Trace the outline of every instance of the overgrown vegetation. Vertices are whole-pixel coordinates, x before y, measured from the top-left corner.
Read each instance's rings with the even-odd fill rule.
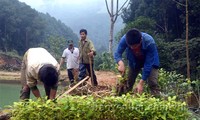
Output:
[[[52,101],[44,99],[39,99],[35,101],[31,100],[24,102],[15,102],[13,106],[11,106],[12,110],[12,119],[15,120],[22,119],[26,120],[37,119],[46,119],[50,120],[57,119],[100,119],[98,120],[107,119],[111,120],[118,119],[134,119],[139,120],[144,119],[153,120],[157,119],[164,120],[184,120],[191,119],[198,120],[198,115],[189,111],[191,110],[198,113],[200,107],[198,94],[200,85],[199,80],[192,81],[185,79],[183,75],[178,74],[175,72],[168,72],[160,68],[159,73],[159,83],[161,90],[161,94],[160,98],[155,98],[148,95],[148,87],[145,87],[145,94],[141,95],[134,94],[133,95],[134,91],[120,97],[114,96],[119,94],[113,94],[116,90],[108,91],[106,95],[102,94],[101,95],[91,94],[79,96],[74,95],[72,96],[67,96],[63,98]],[[126,76],[120,79],[119,79],[122,84],[127,77]],[[141,76],[140,74],[137,79],[139,80]],[[190,98],[191,95],[195,97]],[[194,89],[192,86],[195,85]]]
[[[99,54],[96,56],[95,57],[95,69],[98,70],[115,71],[116,71],[116,64],[114,60],[112,55],[111,54],[107,52],[102,52],[104,53]]]
[[[26,120],[33,120],[37,119],[50,120],[56,120],[54,119],[63,120],[73,119],[80,120],[89,120],[87,119],[103,120],[107,119],[111,120],[122,119],[149,120],[153,120],[157,119],[164,120],[185,120],[189,118],[190,114],[187,109],[186,104],[178,101],[176,101],[176,97],[170,97],[166,100],[162,100],[155,98],[144,96],[146,95],[138,96],[125,95],[120,97],[115,97],[113,96],[101,98],[95,98],[91,96],[68,96],[64,98],[60,99],[56,101],[46,100],[42,100],[40,99],[36,101],[29,100],[28,102],[22,102],[14,103],[11,120],[17,120],[21,119]]]

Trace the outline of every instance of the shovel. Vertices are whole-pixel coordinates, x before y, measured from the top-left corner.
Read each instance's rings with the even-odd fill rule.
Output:
[[[59,99],[70,93],[72,91],[84,82],[90,78],[88,75],[87,77],[86,77],[82,80],[78,82],[78,83],[68,90],[62,94],[59,95],[55,98],[58,99]]]
[[[92,61],[90,56],[89,55],[89,59],[90,69],[91,81],[92,86],[94,86],[93,71],[92,66]]]

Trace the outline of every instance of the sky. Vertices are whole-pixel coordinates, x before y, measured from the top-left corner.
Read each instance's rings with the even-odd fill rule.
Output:
[[[53,17],[60,20],[68,26],[79,36],[79,32],[80,28],[86,28],[89,32],[90,30],[89,38],[94,39],[105,40],[105,44],[107,45],[107,41],[105,39],[107,39],[109,35],[110,20],[106,7],[105,0],[19,0],[20,2],[24,2],[32,8],[40,12],[49,14]],[[118,18],[116,22],[115,27],[116,28],[114,32],[116,33],[122,28],[123,24],[121,17],[118,17]],[[119,0],[119,6],[120,8],[123,3],[127,0]],[[109,6],[111,0],[107,0]],[[113,1],[116,2],[116,0]]]
[[[64,8],[69,9],[69,7],[71,11],[74,11],[78,9],[78,10],[82,9],[83,10],[87,8],[96,8],[96,11],[92,11],[95,12],[100,13],[104,12],[102,13],[107,13],[105,2],[105,0],[19,0],[20,2],[24,2],[29,5],[33,8],[41,12],[48,12],[49,8],[53,8],[55,10],[60,8]],[[119,0],[119,4],[121,5],[123,4],[125,0]],[[110,2],[110,0],[108,0],[108,5]]]
[[[84,10],[86,8],[92,8],[90,7],[94,8],[94,7],[98,9],[97,13],[98,12],[107,12],[106,9],[105,5],[105,1],[103,0],[20,0],[18,1],[24,2],[37,10],[41,12],[48,12],[49,8],[51,8],[55,10],[57,9],[64,8],[69,9],[69,7],[71,11],[75,11],[76,9],[76,11],[82,9]]]
[[[60,20],[75,31],[77,31],[78,27],[81,24],[87,24],[83,21],[86,21],[86,18],[84,17],[88,17],[88,15],[98,14],[105,13],[103,14],[107,13],[107,12],[104,0],[19,0],[20,2],[24,2],[32,8],[35,9],[40,12],[44,13],[48,13],[53,17]],[[80,23],[76,24],[78,20],[79,21],[83,23]],[[90,19],[92,18],[87,18]]]
[[[78,5],[83,4],[87,4],[91,2],[102,1],[104,2],[104,0],[33,0],[35,1],[31,0],[20,0],[18,1],[24,2],[28,4],[30,4],[34,6],[36,6],[43,5],[48,3],[57,4],[72,4],[70,5],[74,4]]]
[[[79,21],[80,19],[83,20],[83,18],[89,16],[87,15],[99,14],[103,13],[106,14],[107,12],[104,0],[19,0],[20,2],[24,2],[32,8],[35,9],[40,12],[47,13],[48,13],[55,18],[60,20],[71,27],[74,28],[74,25],[73,21]]]

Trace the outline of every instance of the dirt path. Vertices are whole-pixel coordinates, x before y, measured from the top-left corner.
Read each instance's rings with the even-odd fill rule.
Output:
[[[117,76],[114,72],[104,71],[96,71],[95,74],[96,72],[97,79],[99,83],[99,85],[103,86],[107,86],[107,85],[111,86],[116,85],[116,82]],[[1,80],[6,81],[16,81],[20,82],[20,73],[19,71],[15,72],[12,72],[0,71],[0,82]],[[66,73],[66,71],[61,71],[61,78],[67,78],[68,80],[68,77]]]
[[[96,71],[97,78],[100,85],[104,86],[105,85],[112,85],[110,86],[116,85],[117,75],[116,74],[112,72],[102,71]]]

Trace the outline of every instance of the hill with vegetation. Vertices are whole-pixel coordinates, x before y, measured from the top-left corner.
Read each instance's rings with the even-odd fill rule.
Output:
[[[49,15],[48,13],[44,14],[37,11],[24,3],[22,3],[17,0],[1,0],[0,3],[0,44],[0,51],[5,52],[15,52],[16,54],[23,55],[25,51],[29,48],[34,47],[39,47],[41,46],[46,48],[52,52],[56,51],[58,48],[61,52],[62,51],[66,45],[66,40],[77,40],[78,38],[76,34],[72,31],[72,29],[67,26],[59,20]],[[60,46],[55,46],[55,45],[59,45]],[[53,48],[51,47],[54,46]]]

